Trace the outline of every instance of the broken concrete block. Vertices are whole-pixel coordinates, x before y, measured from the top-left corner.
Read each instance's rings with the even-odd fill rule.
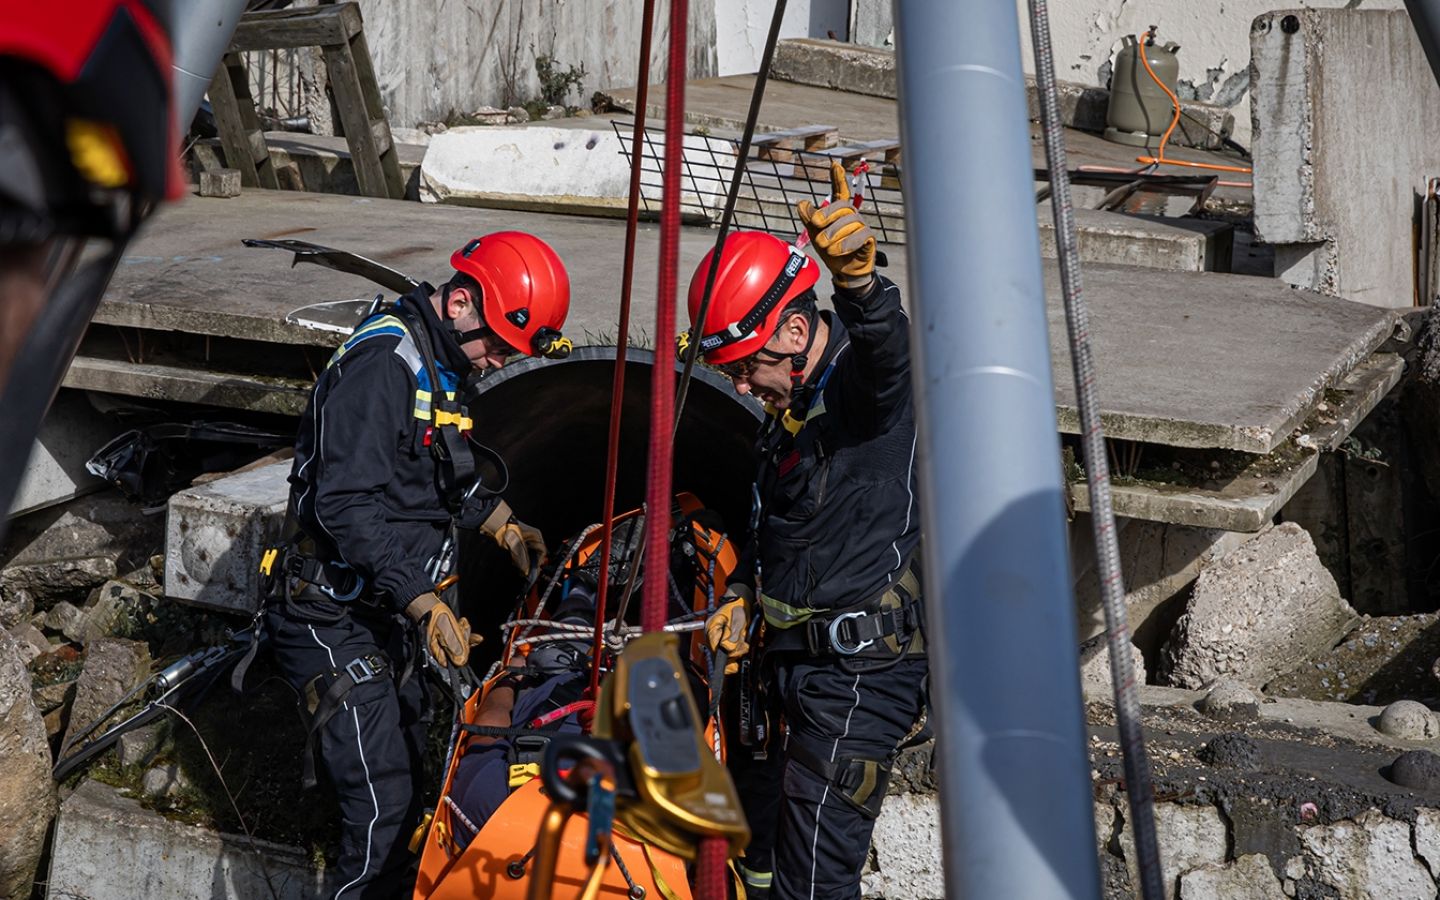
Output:
[[[142,777],[142,791],[147,795],[154,797],[170,796],[189,786],[189,782],[178,764],[171,763],[167,765],[154,767],[146,771]]]
[[[108,557],[55,559],[39,562],[9,565],[0,574],[0,597],[15,598],[18,592],[25,592],[31,599],[12,600],[20,609],[29,604],[38,609],[48,608],[59,599],[79,596],[117,575],[115,560]]]
[[[26,464],[24,476],[11,507],[11,515],[20,515],[57,505],[105,487],[107,483],[88,472],[85,465],[94,451],[108,443],[123,430],[113,419],[99,414],[82,392],[62,388],[46,413]]]
[[[1179,875],[1202,865],[1224,865],[1228,855],[1228,835],[1226,823],[1219,810],[1209,805],[1182,805],[1171,803],[1156,803],[1155,808],[1156,835],[1160,851],[1166,900],[1174,900]],[[1128,817],[1128,810],[1121,810],[1126,817],[1120,836],[1120,846],[1134,885],[1140,885],[1132,831]]]
[[[1296,662],[1333,646],[1358,616],[1339,594],[1334,578],[1321,563],[1309,534],[1295,523],[1284,523],[1259,535],[1205,569],[1197,580],[1191,599],[1163,651],[1164,675],[1170,685],[1198,689],[1223,676],[1261,685],[1292,667]]]
[[[51,684],[36,688],[32,692],[33,698],[38,710],[42,713],[48,713],[73,700],[76,681],[72,680]]]
[[[862,893],[868,897],[914,898],[918,900],[936,900],[946,897],[939,833],[939,808],[936,796],[908,793],[887,797],[875,824],[872,839],[874,870],[862,875]]]
[[[1193,869],[1181,875],[1178,897],[1182,900],[1272,900],[1281,894],[1281,883],[1267,858],[1260,854],[1248,854],[1227,865],[1208,864]]]
[[[48,898],[132,898],[263,897],[275,900],[309,900],[322,894],[322,874],[311,867],[302,850],[169,821],[97,781],[84,781],[63,804],[58,821],[48,881]]]
[[[1398,739],[1416,741],[1433,739],[1440,736],[1440,726],[1434,713],[1422,703],[1409,700],[1400,700],[1387,705],[1379,717],[1378,730],[1382,733]]]
[[[1223,677],[1211,685],[1207,694],[1200,702],[1199,709],[1206,716],[1220,721],[1231,722],[1248,722],[1259,718],[1260,697],[1247,686],[1236,680]]]
[[[1105,635],[1100,635],[1083,643],[1079,650],[1082,691],[1088,694],[1094,693],[1109,696],[1114,692],[1110,668],[1110,659],[1108,643]],[[1135,684],[1146,684],[1146,673],[1143,656],[1138,648],[1133,643],[1129,645]]]
[[[1416,812],[1414,827],[1414,843],[1417,855],[1425,862],[1433,877],[1440,877],[1440,810],[1421,807]]]
[[[1425,867],[1416,857],[1411,841],[1411,827],[1404,822],[1388,818],[1372,808],[1354,819],[1305,829],[1301,836],[1310,874],[1318,881],[1334,890],[1339,900],[1365,900],[1382,897],[1392,900],[1432,900],[1436,895],[1436,884]]]
[[[169,733],[169,722],[161,720],[139,728],[130,730],[121,735],[116,744],[117,759],[121,766],[125,767],[148,764],[153,761],[161,745]]]
[[[19,588],[8,591],[0,590],[0,627],[13,628],[31,617],[35,611],[35,603],[33,595],[27,590]]]
[[[199,195],[203,197],[226,198],[239,197],[241,190],[241,179],[239,170],[226,168],[203,170],[199,178]]]
[[[70,742],[85,728],[148,676],[151,660],[147,646],[142,642],[113,638],[99,638],[88,647],[84,667],[76,685],[75,696],[70,712],[66,743]]]
[[[50,776],[51,758],[44,721],[31,696],[30,680],[16,640],[0,629],[0,900],[23,900],[29,898],[48,829],[56,807],[55,785]]]
[[[24,622],[9,629],[10,633],[18,640],[34,648],[36,654],[45,653],[51,650],[51,645],[43,632],[28,622]]]
[[[78,643],[85,645],[96,639],[111,633],[122,616],[136,609],[148,597],[128,583],[117,581],[109,581],[92,592],[81,612],[81,619],[74,629],[76,633],[72,638]]]
[[[77,607],[67,601],[59,601],[48,613],[45,622],[45,629],[53,632],[57,632],[72,640],[77,640],[73,635],[79,634],[79,627],[84,617],[83,612]]]
[[[173,494],[168,503],[165,569],[165,594],[185,603],[226,612],[253,613],[259,603],[260,563],[263,551],[280,540],[288,502],[290,462],[286,461],[234,474]]]

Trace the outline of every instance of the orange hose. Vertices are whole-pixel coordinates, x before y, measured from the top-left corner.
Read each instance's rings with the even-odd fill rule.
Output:
[[[1181,104],[1174,92],[1169,89],[1154,72],[1149,62],[1144,48],[1147,34],[1141,33],[1137,47],[1137,54],[1147,72],[1155,83],[1171,100],[1174,110],[1174,114],[1169,126],[1164,133],[1156,157],[1145,156],[1137,157],[1137,162],[1155,165],[1166,165],[1252,174],[1253,168],[1167,159],[1164,155],[1165,146],[1178,123],[1181,115]]]

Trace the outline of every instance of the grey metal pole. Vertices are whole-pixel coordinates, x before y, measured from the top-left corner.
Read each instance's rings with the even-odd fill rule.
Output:
[[[1065,534],[1061,473],[1016,6],[1012,0],[973,0],[967,3],[894,0],[899,78],[921,476],[928,632],[942,795],[941,818],[948,897],[1100,897],[1100,887],[1078,673],[1077,640]]]
[[[174,56],[172,62],[173,67],[174,117],[177,136],[184,138],[245,8],[245,0],[176,0],[172,4],[171,36]]]

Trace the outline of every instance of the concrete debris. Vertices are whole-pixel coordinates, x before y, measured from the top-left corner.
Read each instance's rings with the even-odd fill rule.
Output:
[[[1388,705],[1381,714],[1377,727],[1382,733],[1399,739],[1416,741],[1433,739],[1440,736],[1440,724],[1431,710],[1421,703],[1410,700],[1399,700]]]
[[[102,638],[93,642],[88,649],[84,667],[76,686],[75,699],[70,711],[70,722],[66,737],[66,743],[148,676],[151,660],[147,646],[142,642],[113,638]]]
[[[1199,704],[1199,710],[1209,718],[1227,722],[1245,722],[1254,721],[1259,718],[1260,698],[1246,685],[1234,679],[1223,677],[1210,686],[1208,692]]]
[[[26,592],[32,598],[29,602],[32,609],[47,609],[60,599],[80,596],[117,575],[116,559],[109,557],[56,559],[26,564],[11,565],[0,571],[0,598],[12,597],[19,591]],[[22,608],[27,601],[20,600]]]
[[[188,780],[179,766],[173,763],[167,765],[154,767],[145,772],[142,778],[142,789],[145,794],[154,797],[163,797],[170,796],[189,786]]]
[[[1109,696],[1113,691],[1110,664],[1109,649],[1105,635],[1100,635],[1083,643],[1080,648],[1082,690],[1088,693],[1093,692]],[[1143,656],[1138,648],[1132,642],[1129,646],[1135,683],[1142,684],[1146,682],[1146,673]]]
[[[52,647],[41,629],[26,621],[9,628],[10,633],[18,640],[34,648],[36,655],[50,651]]]
[[[1274,900],[1281,892],[1280,881],[1266,857],[1260,854],[1248,854],[1226,865],[1211,864],[1198,867],[1180,875],[1179,900]]]
[[[872,841],[872,868],[862,876],[862,892],[866,897],[911,898],[918,900],[937,900],[946,896],[941,858],[938,799],[935,795],[904,794],[887,797],[876,821]]]
[[[1367,900],[1380,897],[1393,900],[1432,900],[1436,895],[1436,885],[1423,863],[1415,858],[1410,827],[1404,822],[1387,818],[1377,810],[1368,810],[1352,820],[1304,829],[1301,839],[1308,856],[1308,872],[1316,880],[1333,889],[1338,900]]]
[[[1180,618],[1163,653],[1165,676],[1171,685],[1196,689],[1226,675],[1248,683],[1263,684],[1293,666],[1296,661],[1333,646],[1358,616],[1340,596],[1334,579],[1321,563],[1309,534],[1295,523],[1284,523],[1257,536],[1200,573],[1186,613]],[[1273,652],[1276,647],[1287,648],[1285,653]]]
[[[1179,876],[1199,866],[1210,865],[1220,866],[1225,863],[1228,849],[1228,834],[1224,819],[1216,808],[1206,805],[1184,806],[1171,803],[1160,803],[1155,805],[1155,823],[1167,900],[1174,900]],[[1131,884],[1140,885],[1132,834],[1127,820],[1119,836],[1122,853],[1130,870]]]
[[[60,633],[73,640],[80,632],[80,626],[84,619],[84,614],[81,609],[67,601],[59,601],[50,609],[45,621],[45,629],[52,632]]]
[[[1401,786],[1417,790],[1433,791],[1440,790],[1440,756],[1428,750],[1409,750],[1397,757],[1390,767],[1388,776],[1390,780]]]
[[[17,579],[34,593],[43,609],[54,596],[70,596],[90,589],[117,575],[133,581],[133,575],[163,543],[164,516],[142,514],[116,490],[86,496],[36,515],[24,516],[13,521],[5,552],[7,569],[0,577],[0,587]],[[108,560],[114,563],[113,569],[101,570],[79,585],[68,583],[62,567],[78,560]],[[20,567],[40,566],[27,574]]]
[[[232,198],[240,196],[241,190],[241,181],[239,169],[223,168],[218,168],[200,171],[198,191],[200,197],[219,198]]]
[[[130,730],[121,735],[116,744],[116,753],[119,764],[124,767],[147,765],[152,762],[170,732],[170,724],[168,720],[161,720],[142,727]]]
[[[165,594],[193,605],[226,612],[253,613],[260,599],[259,565],[262,552],[280,539],[289,497],[288,475],[293,463],[285,461],[230,475],[176,493],[169,498],[165,544]]]
[[[16,588],[7,591],[0,587],[0,627],[12,628],[30,618],[35,613],[35,601],[33,595],[27,590],[23,588]]]
[[[57,827],[48,884],[49,898],[121,898],[266,897],[275,900],[307,900],[321,895],[322,879],[302,850],[172,822],[119,795],[113,788],[86,780],[63,802]]]
[[[1255,768],[1260,760],[1259,746],[1253,739],[1239,733],[1228,733],[1217,736],[1205,744],[1196,755],[1201,761],[1217,767],[1247,770]]]
[[[59,708],[72,701],[74,697],[76,681],[70,680],[47,685],[36,688],[32,691],[33,699],[38,709],[43,715]]]
[[[31,696],[30,679],[17,641],[0,629],[0,900],[29,900],[46,833],[56,808],[55,786],[50,777],[51,758],[44,721]]]
[[[1417,810],[1414,826],[1414,843],[1417,855],[1425,862],[1433,877],[1440,878],[1440,810],[1429,808],[1421,808]]]
[[[67,632],[68,636],[83,646],[112,632],[120,618],[128,612],[132,612],[149,597],[131,585],[121,581],[109,581],[92,592],[83,609],[80,621],[74,628],[74,634]]]

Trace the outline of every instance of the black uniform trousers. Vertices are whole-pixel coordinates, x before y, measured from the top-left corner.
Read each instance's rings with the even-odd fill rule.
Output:
[[[775,741],[766,760],[753,760],[742,750],[733,756],[732,769],[753,836],[740,863],[749,884],[763,888],[765,872],[772,873],[770,897],[780,900],[859,900],[860,876],[868,856],[874,820],[831,788],[829,781],[798,761]],[[816,658],[800,653],[772,653],[761,661],[774,675],[770,682],[771,699],[789,725],[785,748],[801,743],[811,756],[841,764],[846,759],[888,760],[914,726],[926,704],[926,657],[905,658],[885,670],[848,673],[834,657]]]
[[[424,692],[419,671],[400,684],[407,654],[408,626],[391,612],[357,602],[342,605],[322,599],[313,603],[273,604],[266,616],[275,661],[286,679],[304,696],[305,685],[318,674],[342,669],[348,662],[374,653],[386,656],[391,669],[377,678],[354,687],[317,737],[319,768],[330,779],[338,798],[342,820],[340,860],[328,875],[325,897],[337,900],[408,897],[413,889],[413,856],[408,849],[409,839],[419,821],[424,733]]]

